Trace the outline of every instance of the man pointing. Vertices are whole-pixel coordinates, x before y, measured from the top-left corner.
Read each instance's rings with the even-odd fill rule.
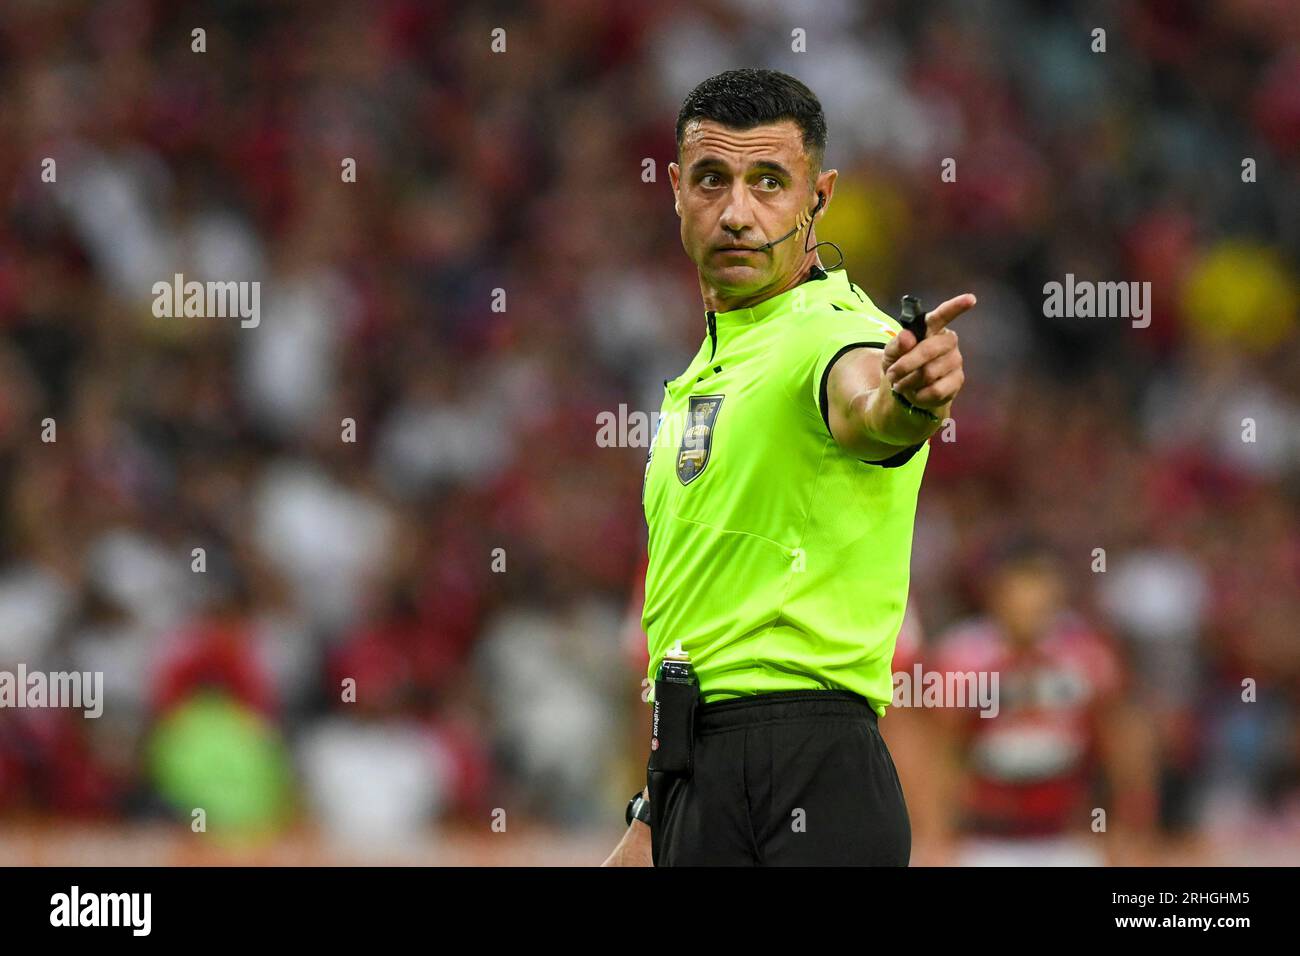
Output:
[[[815,222],[833,200],[838,171],[821,169],[827,131],[819,101],[799,80],[775,71],[739,70],[712,76],[689,94],[677,120],[678,161],[669,168],[684,249],[697,268],[705,312],[701,347],[683,374],[665,382],[660,428],[651,444],[642,496],[649,533],[643,617],[653,680],[665,660],[687,659],[699,686],[689,722],[687,766],[670,765],[683,741],[655,732],[645,790],[628,810],[633,822],[609,865],[905,865],[910,856],[911,834],[904,797],[877,723],[892,697],[891,660],[905,605],[916,498],[932,434],[940,427],[963,383],[962,358],[949,323],[976,304],[973,294],[958,295],[929,313],[921,341],[874,305],[841,269],[824,270],[815,246]]]

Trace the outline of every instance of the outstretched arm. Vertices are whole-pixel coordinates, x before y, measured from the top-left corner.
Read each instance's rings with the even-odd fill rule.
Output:
[[[949,415],[951,404],[964,384],[963,362],[955,334],[947,324],[976,305],[975,295],[968,293],[946,301],[927,315],[927,335],[919,344],[911,332],[903,330],[882,349],[860,348],[846,353],[833,365],[827,381],[828,418],[832,434],[842,449],[866,461],[884,460],[929,438]]]

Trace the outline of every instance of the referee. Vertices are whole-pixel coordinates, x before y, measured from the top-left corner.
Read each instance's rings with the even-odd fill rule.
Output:
[[[666,656],[687,654],[696,679],[689,771],[657,771],[652,752],[645,790],[629,804],[630,828],[605,865],[907,865],[912,835],[899,779],[876,724],[892,697],[891,660],[906,601],[914,513],[930,437],[941,425],[963,383],[962,359],[949,323],[976,303],[967,293],[930,311],[921,341],[874,305],[841,269],[822,268],[812,225],[833,199],[838,171],[822,169],[827,130],[820,102],[802,82],[781,72],[745,69],[725,72],[704,81],[687,96],[676,122],[678,161],[668,166],[684,249],[696,266],[705,310],[705,333],[698,352],[683,374],[665,383],[659,430],[651,444],[642,491],[649,546],[642,623],[648,637],[652,681]]]

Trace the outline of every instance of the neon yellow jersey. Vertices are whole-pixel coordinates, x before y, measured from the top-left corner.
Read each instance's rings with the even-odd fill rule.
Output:
[[[693,662],[705,701],[769,692],[818,688],[848,690],[865,696],[882,716],[892,696],[891,663],[907,597],[912,536],[918,490],[929,451],[925,442],[876,465],[844,452],[831,435],[826,416],[826,381],[832,361],[856,346],[882,347],[901,329],[839,271],[814,270],[810,279],[751,308],[706,314],[706,338],[684,374],[666,383],[660,421],[650,447],[643,488],[643,505],[648,528],[648,562],[642,623],[648,637],[651,680],[667,650],[679,639]]]

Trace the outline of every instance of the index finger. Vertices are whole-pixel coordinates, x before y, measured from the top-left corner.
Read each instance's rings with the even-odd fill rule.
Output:
[[[936,333],[941,331],[953,320],[975,306],[977,301],[973,293],[966,293],[945,301],[927,313],[926,320],[927,333]]]

